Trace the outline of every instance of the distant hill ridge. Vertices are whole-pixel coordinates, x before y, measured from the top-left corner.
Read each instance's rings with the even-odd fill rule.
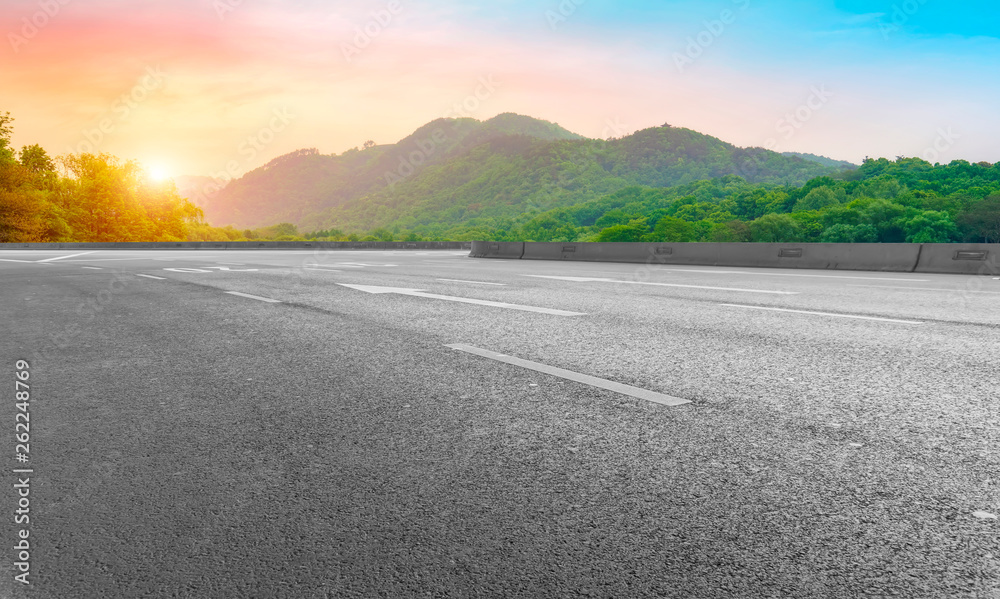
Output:
[[[333,227],[348,231],[434,222],[457,222],[483,216],[509,217],[525,211],[580,204],[632,185],[666,187],[735,174],[753,183],[800,184],[815,177],[834,173],[843,168],[759,148],[739,148],[713,137],[668,125],[646,129],[619,139],[604,140],[588,139],[551,122],[506,112],[483,122],[469,118],[432,120],[395,144],[372,145],[335,155],[324,155],[311,148],[284,155],[228,184],[225,188],[200,202],[210,223],[249,228],[284,222],[294,223],[302,230],[318,230]]]

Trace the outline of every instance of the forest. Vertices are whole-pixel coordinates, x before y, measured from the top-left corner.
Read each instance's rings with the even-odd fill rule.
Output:
[[[231,209],[239,212],[239,197],[253,197],[253,207],[288,206],[288,198],[301,198],[313,210],[301,218],[246,227],[209,225],[203,209],[182,195],[172,182],[153,182],[138,163],[103,154],[71,154],[52,158],[39,145],[11,148],[12,116],[0,113],[0,242],[107,241],[377,240],[382,241],[442,240],[899,243],[1000,242],[1000,163],[957,161],[935,165],[918,158],[866,159],[857,167],[805,155],[785,156],[757,148],[741,149],[702,134],[665,125],[616,140],[585,140],[553,124],[514,115],[503,115],[483,124],[465,118],[450,131],[428,167],[399,181],[379,181],[388,166],[405,154],[405,141],[393,146],[368,145],[331,158],[306,149],[282,157],[230,184]],[[356,191],[329,209],[317,203],[325,188],[315,174],[321,171],[337,180],[352,181]],[[366,180],[359,175],[365,164],[375,164]]]

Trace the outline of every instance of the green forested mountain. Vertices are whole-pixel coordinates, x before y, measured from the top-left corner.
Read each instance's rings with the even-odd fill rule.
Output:
[[[758,149],[740,149],[692,131],[662,126],[610,141],[583,139],[551,123],[514,115],[502,115],[484,123],[469,119],[434,121],[398,144],[379,146],[373,143],[338,156],[323,156],[314,150],[301,150],[281,157],[216,192],[216,182],[203,177],[156,183],[137,163],[102,154],[72,154],[51,158],[38,144],[15,149],[10,145],[13,117],[0,112],[0,242],[63,241],[240,241],[248,239],[409,240],[637,241],[884,242],[1000,242],[1000,163],[955,161],[934,165],[918,158],[866,159],[859,167],[836,171],[817,163],[818,156],[788,157]],[[266,226],[214,227],[203,221],[201,207],[258,222],[273,223]]]
[[[840,169],[853,169],[858,167],[858,165],[846,161],[834,159],[809,153],[795,152],[783,152],[783,156],[795,156],[804,159],[804,160],[816,162],[825,166]]]
[[[917,158],[902,158],[895,161],[867,159],[858,169],[816,178],[802,185],[750,184],[738,176],[729,176],[666,188],[630,186],[603,197],[569,207],[561,207],[511,220],[490,220],[434,232],[443,238],[542,241],[621,241],[812,242],[895,243],[1000,242],[1000,164],[957,162],[935,166]]]
[[[589,140],[548,122],[507,113],[481,123],[473,119],[439,119],[424,126],[394,145],[370,145],[333,156],[320,154],[315,150],[301,150],[278,158],[226,186],[204,208],[207,220],[215,224],[257,227],[283,222],[295,224],[302,230],[336,229],[359,232],[386,226],[426,232],[444,225],[469,224],[491,218],[518,218],[524,214],[587,202],[633,185],[662,188],[735,174],[752,183],[799,185],[814,177],[833,174],[840,169],[758,148],[739,148],[713,137],[668,125],[647,129],[616,140]]]

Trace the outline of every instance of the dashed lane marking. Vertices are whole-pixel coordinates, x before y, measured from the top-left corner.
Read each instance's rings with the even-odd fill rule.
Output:
[[[84,266],[81,268],[86,269],[101,270],[104,269],[100,267]]]
[[[914,325],[925,324],[921,321],[907,320],[844,314],[827,312],[799,310],[757,306],[730,304],[718,304],[722,306],[752,309],[816,315],[835,317],[867,320],[907,324],[916,324]]]
[[[809,278],[821,278],[844,279],[867,280],[898,281],[907,282],[926,282],[929,280],[921,279],[874,277],[853,276],[841,275],[824,275],[793,273],[762,272],[746,271],[710,270],[683,269],[667,268],[655,268],[656,271],[680,272],[718,274],[732,274],[768,276],[802,277]]]
[[[784,295],[795,295],[800,292],[765,290],[739,288],[734,288],[711,286],[706,286],[675,284],[652,282],[634,281],[589,277],[554,276],[544,275],[522,275],[530,277],[560,280],[575,282],[598,282],[655,286],[698,289],[742,292]]]
[[[44,259],[36,261],[39,263],[43,263],[70,258],[91,254],[97,251],[91,251],[89,252],[85,252],[74,254],[62,256],[58,256]]]
[[[507,286],[506,284],[480,281],[464,280],[439,278],[435,280],[442,281],[467,283],[487,285],[500,286]]]
[[[232,291],[228,291],[227,294],[248,298],[269,303],[282,303],[281,301],[269,298],[262,297],[244,293]]]
[[[956,289],[913,287],[889,286],[865,285],[854,285],[848,284],[847,287],[870,288],[908,290],[933,291],[955,293],[975,293],[1000,294],[1000,291],[973,290],[965,289]]]
[[[143,274],[137,274],[136,276],[153,279],[158,280],[167,280],[163,277],[160,277],[151,275]]]
[[[451,344],[446,346],[457,350],[554,376],[581,383],[667,406],[676,406],[691,403],[688,400],[584,374],[487,350],[464,344]]]

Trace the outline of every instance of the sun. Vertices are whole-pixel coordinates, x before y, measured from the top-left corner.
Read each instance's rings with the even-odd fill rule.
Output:
[[[163,182],[171,178],[169,170],[163,163],[152,163],[147,166],[146,172],[151,181],[159,183]]]

